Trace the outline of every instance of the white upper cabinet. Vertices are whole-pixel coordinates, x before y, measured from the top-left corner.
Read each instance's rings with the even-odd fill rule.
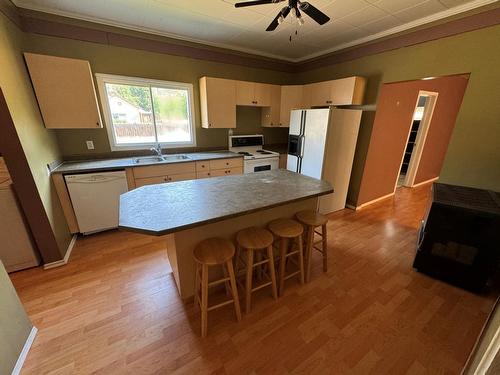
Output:
[[[252,106],[267,107],[271,105],[271,101],[272,89],[274,85],[253,82],[243,81],[236,81],[236,104],[244,106]]]
[[[366,82],[366,78],[354,76],[345,78],[304,85],[304,103],[309,107],[320,106],[343,105],[358,105],[362,104]]]
[[[57,129],[84,128],[102,128],[102,123],[92,75],[89,62],[84,60],[58,57],[28,53],[24,53],[25,59],[42,116],[46,128]]]
[[[208,77],[202,77],[199,82],[200,86],[201,121],[203,128],[236,128],[236,81],[232,80]]]

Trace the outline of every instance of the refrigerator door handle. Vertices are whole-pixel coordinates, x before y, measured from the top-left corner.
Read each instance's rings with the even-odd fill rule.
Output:
[[[299,143],[300,141],[299,154],[300,155],[298,155],[301,159],[304,155],[305,137],[304,134],[303,136],[302,134],[300,137]]]

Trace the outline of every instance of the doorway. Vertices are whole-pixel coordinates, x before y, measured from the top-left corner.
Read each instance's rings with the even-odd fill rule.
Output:
[[[409,187],[414,186],[415,178],[422,154],[422,152],[435,108],[438,96],[438,92],[433,92],[420,90],[418,96],[412,118],[405,149],[402,158],[399,175],[396,183],[396,187],[404,186]]]

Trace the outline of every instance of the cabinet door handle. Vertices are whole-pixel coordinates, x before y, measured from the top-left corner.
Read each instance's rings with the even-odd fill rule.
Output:
[[[100,123],[98,122],[96,122],[96,126],[99,127],[100,125]]]
[[[333,102],[331,100],[327,100],[326,102],[327,104],[331,104]]]
[[[209,122],[208,127],[212,127],[212,124],[210,123]]]

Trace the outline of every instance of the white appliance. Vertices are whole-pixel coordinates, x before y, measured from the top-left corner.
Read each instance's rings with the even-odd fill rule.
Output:
[[[0,184],[0,258],[8,272],[12,272],[39,265],[40,261],[37,250],[33,244],[29,228],[25,222],[23,213],[17,201],[13,185],[9,181]]]
[[[323,109],[295,110],[291,111],[287,163],[287,169],[299,173],[312,177],[325,180],[331,183],[334,189],[334,193],[319,198],[319,211],[323,213],[330,213],[345,208],[346,199],[362,111],[358,110],[331,108]]]
[[[278,169],[279,167],[279,153],[263,149],[264,141],[263,135],[238,135],[229,137],[229,151],[235,152],[244,155],[244,173],[250,173],[262,171]]]
[[[80,232],[84,234],[88,234],[118,227],[119,203],[119,198],[121,194],[125,193],[128,189],[125,171],[108,172],[70,175],[65,176],[66,183],[77,220]]]

